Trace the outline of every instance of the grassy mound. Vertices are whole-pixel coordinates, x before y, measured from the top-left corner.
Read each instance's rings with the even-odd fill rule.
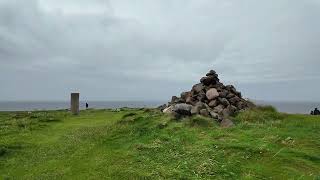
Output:
[[[274,107],[270,106],[258,106],[256,107],[251,109],[240,113],[237,115],[235,119],[238,121],[243,122],[262,123],[271,122],[275,121],[282,120],[285,118],[285,114],[278,113],[276,109]]]
[[[58,111],[23,113],[0,113],[0,178],[43,179],[99,179],[103,178],[120,179],[138,179],[142,178],[157,179],[206,179],[210,178],[223,179],[266,179],[270,178],[279,179],[317,179],[320,175],[320,118],[316,116],[280,114],[273,107],[258,107],[238,114],[234,119],[236,127],[228,129],[222,129],[212,119],[198,116],[176,120],[153,109],[123,109],[119,112],[108,110],[95,110],[81,111],[80,116],[73,116],[65,111]]]

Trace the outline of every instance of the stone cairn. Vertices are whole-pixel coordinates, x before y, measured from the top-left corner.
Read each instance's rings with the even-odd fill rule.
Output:
[[[182,92],[180,97],[173,96],[170,102],[166,105],[160,106],[160,108],[164,113],[168,113],[172,114],[176,117],[196,115],[198,114],[207,117],[211,117],[215,119],[224,127],[228,127],[233,126],[233,122],[228,118],[233,115],[237,112],[248,108],[254,106],[252,103],[242,98],[242,96],[240,92],[236,90],[234,86],[230,85],[225,86],[220,82],[217,74],[214,70],[210,70],[206,75],[200,79],[200,83],[197,84],[192,87],[191,91],[186,92]]]

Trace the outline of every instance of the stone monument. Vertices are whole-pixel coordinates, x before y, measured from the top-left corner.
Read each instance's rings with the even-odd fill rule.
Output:
[[[78,93],[71,93],[71,106],[70,110],[71,108],[71,113],[74,115],[78,115],[79,113],[79,98],[80,94]]]

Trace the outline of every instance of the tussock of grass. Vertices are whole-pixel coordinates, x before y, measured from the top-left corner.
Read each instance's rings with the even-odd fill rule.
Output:
[[[3,147],[0,147],[0,157],[5,155],[5,154],[7,151],[7,149]]]
[[[281,120],[285,118],[285,115],[278,112],[277,111],[274,107],[270,106],[258,106],[251,109],[241,112],[237,115],[235,119],[238,121],[243,122],[261,122],[259,123]]]
[[[194,116],[187,119],[187,124],[188,124],[193,127],[195,126],[202,127],[212,127],[216,125],[215,120],[211,118],[207,118],[199,115],[195,116]]]
[[[137,115],[136,113],[131,112],[129,113],[128,113],[124,115],[123,116],[122,118],[124,119],[125,118]]]

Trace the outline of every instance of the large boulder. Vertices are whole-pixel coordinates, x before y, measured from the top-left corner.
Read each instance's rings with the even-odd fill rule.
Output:
[[[206,96],[208,100],[212,100],[219,96],[219,94],[217,90],[218,89],[212,88],[210,89],[206,92]]]
[[[192,105],[187,104],[183,103],[178,104],[174,105],[174,106],[172,110],[173,111],[181,115],[185,115],[190,116],[191,114]]]

